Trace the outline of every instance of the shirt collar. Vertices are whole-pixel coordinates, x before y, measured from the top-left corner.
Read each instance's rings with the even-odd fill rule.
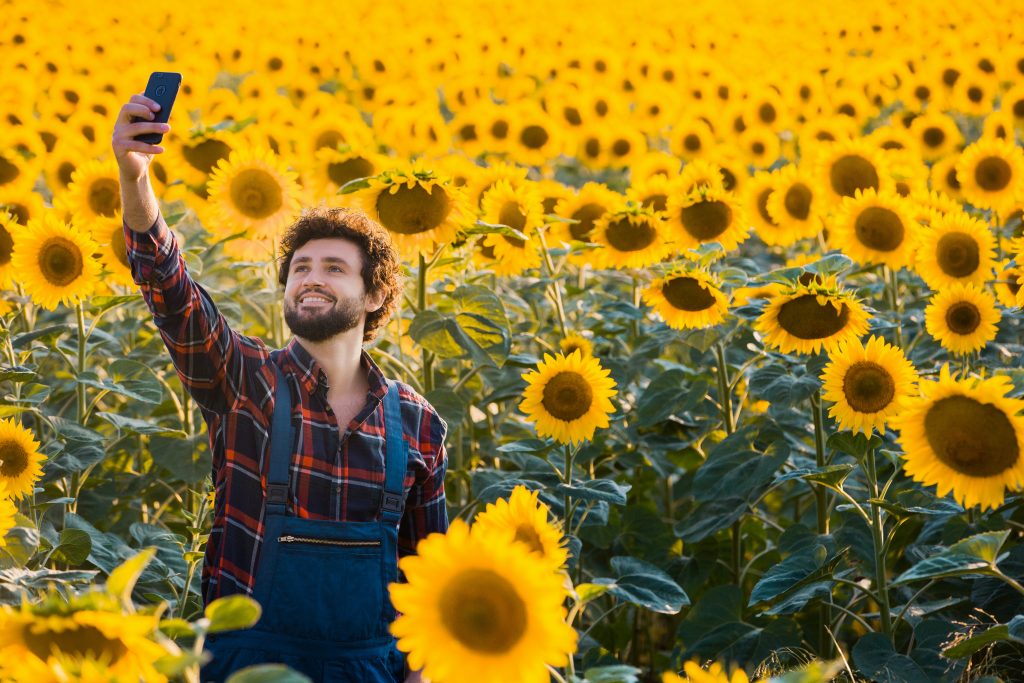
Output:
[[[325,397],[329,389],[329,383],[326,373],[319,364],[297,338],[293,337],[284,349],[285,355],[299,378],[300,382],[311,395],[321,391]],[[387,389],[387,383],[383,373],[364,348],[361,352],[361,365],[367,372],[370,394],[379,400],[383,399]]]

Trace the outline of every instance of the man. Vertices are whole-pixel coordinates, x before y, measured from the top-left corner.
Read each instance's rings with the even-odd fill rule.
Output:
[[[205,290],[191,279],[175,236],[162,219],[148,176],[149,161],[164,149],[133,139],[144,132],[168,133],[169,125],[150,121],[160,105],[138,94],[120,109],[111,141],[119,166],[126,243],[130,268],[165,342],[182,383],[200,407],[210,433],[216,511],[203,565],[203,603],[231,594],[251,594],[264,608],[256,628],[211,638],[208,647],[214,658],[202,671],[202,681],[221,681],[238,668],[265,662],[282,662],[318,681],[419,681],[417,673],[409,673],[388,629],[395,616],[386,585],[397,579],[397,556],[413,553],[418,539],[448,529],[444,492],[446,424],[426,401],[406,385],[386,379],[362,347],[392,315],[401,294],[400,262],[386,230],[356,211],[319,209],[306,212],[283,237],[279,281],[284,287],[284,317],[294,336],[285,349],[271,350],[259,339],[234,333]]]

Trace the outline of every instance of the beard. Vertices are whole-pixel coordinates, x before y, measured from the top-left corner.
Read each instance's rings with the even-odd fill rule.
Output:
[[[365,297],[342,298],[318,308],[304,310],[300,307],[286,302],[284,308],[285,321],[292,333],[296,336],[312,342],[321,342],[353,329],[358,325],[365,307]]]

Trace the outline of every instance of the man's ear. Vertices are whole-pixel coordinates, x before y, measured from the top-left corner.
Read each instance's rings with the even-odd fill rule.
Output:
[[[377,311],[383,306],[385,295],[383,292],[374,292],[367,295],[366,300],[366,312],[369,313]]]

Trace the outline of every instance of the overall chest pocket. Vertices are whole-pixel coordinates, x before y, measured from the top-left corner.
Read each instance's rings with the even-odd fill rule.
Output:
[[[379,539],[363,538],[346,538],[299,531],[286,531],[266,540],[274,545],[267,589],[261,592],[265,597],[264,614],[259,627],[303,638],[348,643],[370,640],[388,635],[384,617],[388,610],[385,571],[383,559],[383,544]]]

